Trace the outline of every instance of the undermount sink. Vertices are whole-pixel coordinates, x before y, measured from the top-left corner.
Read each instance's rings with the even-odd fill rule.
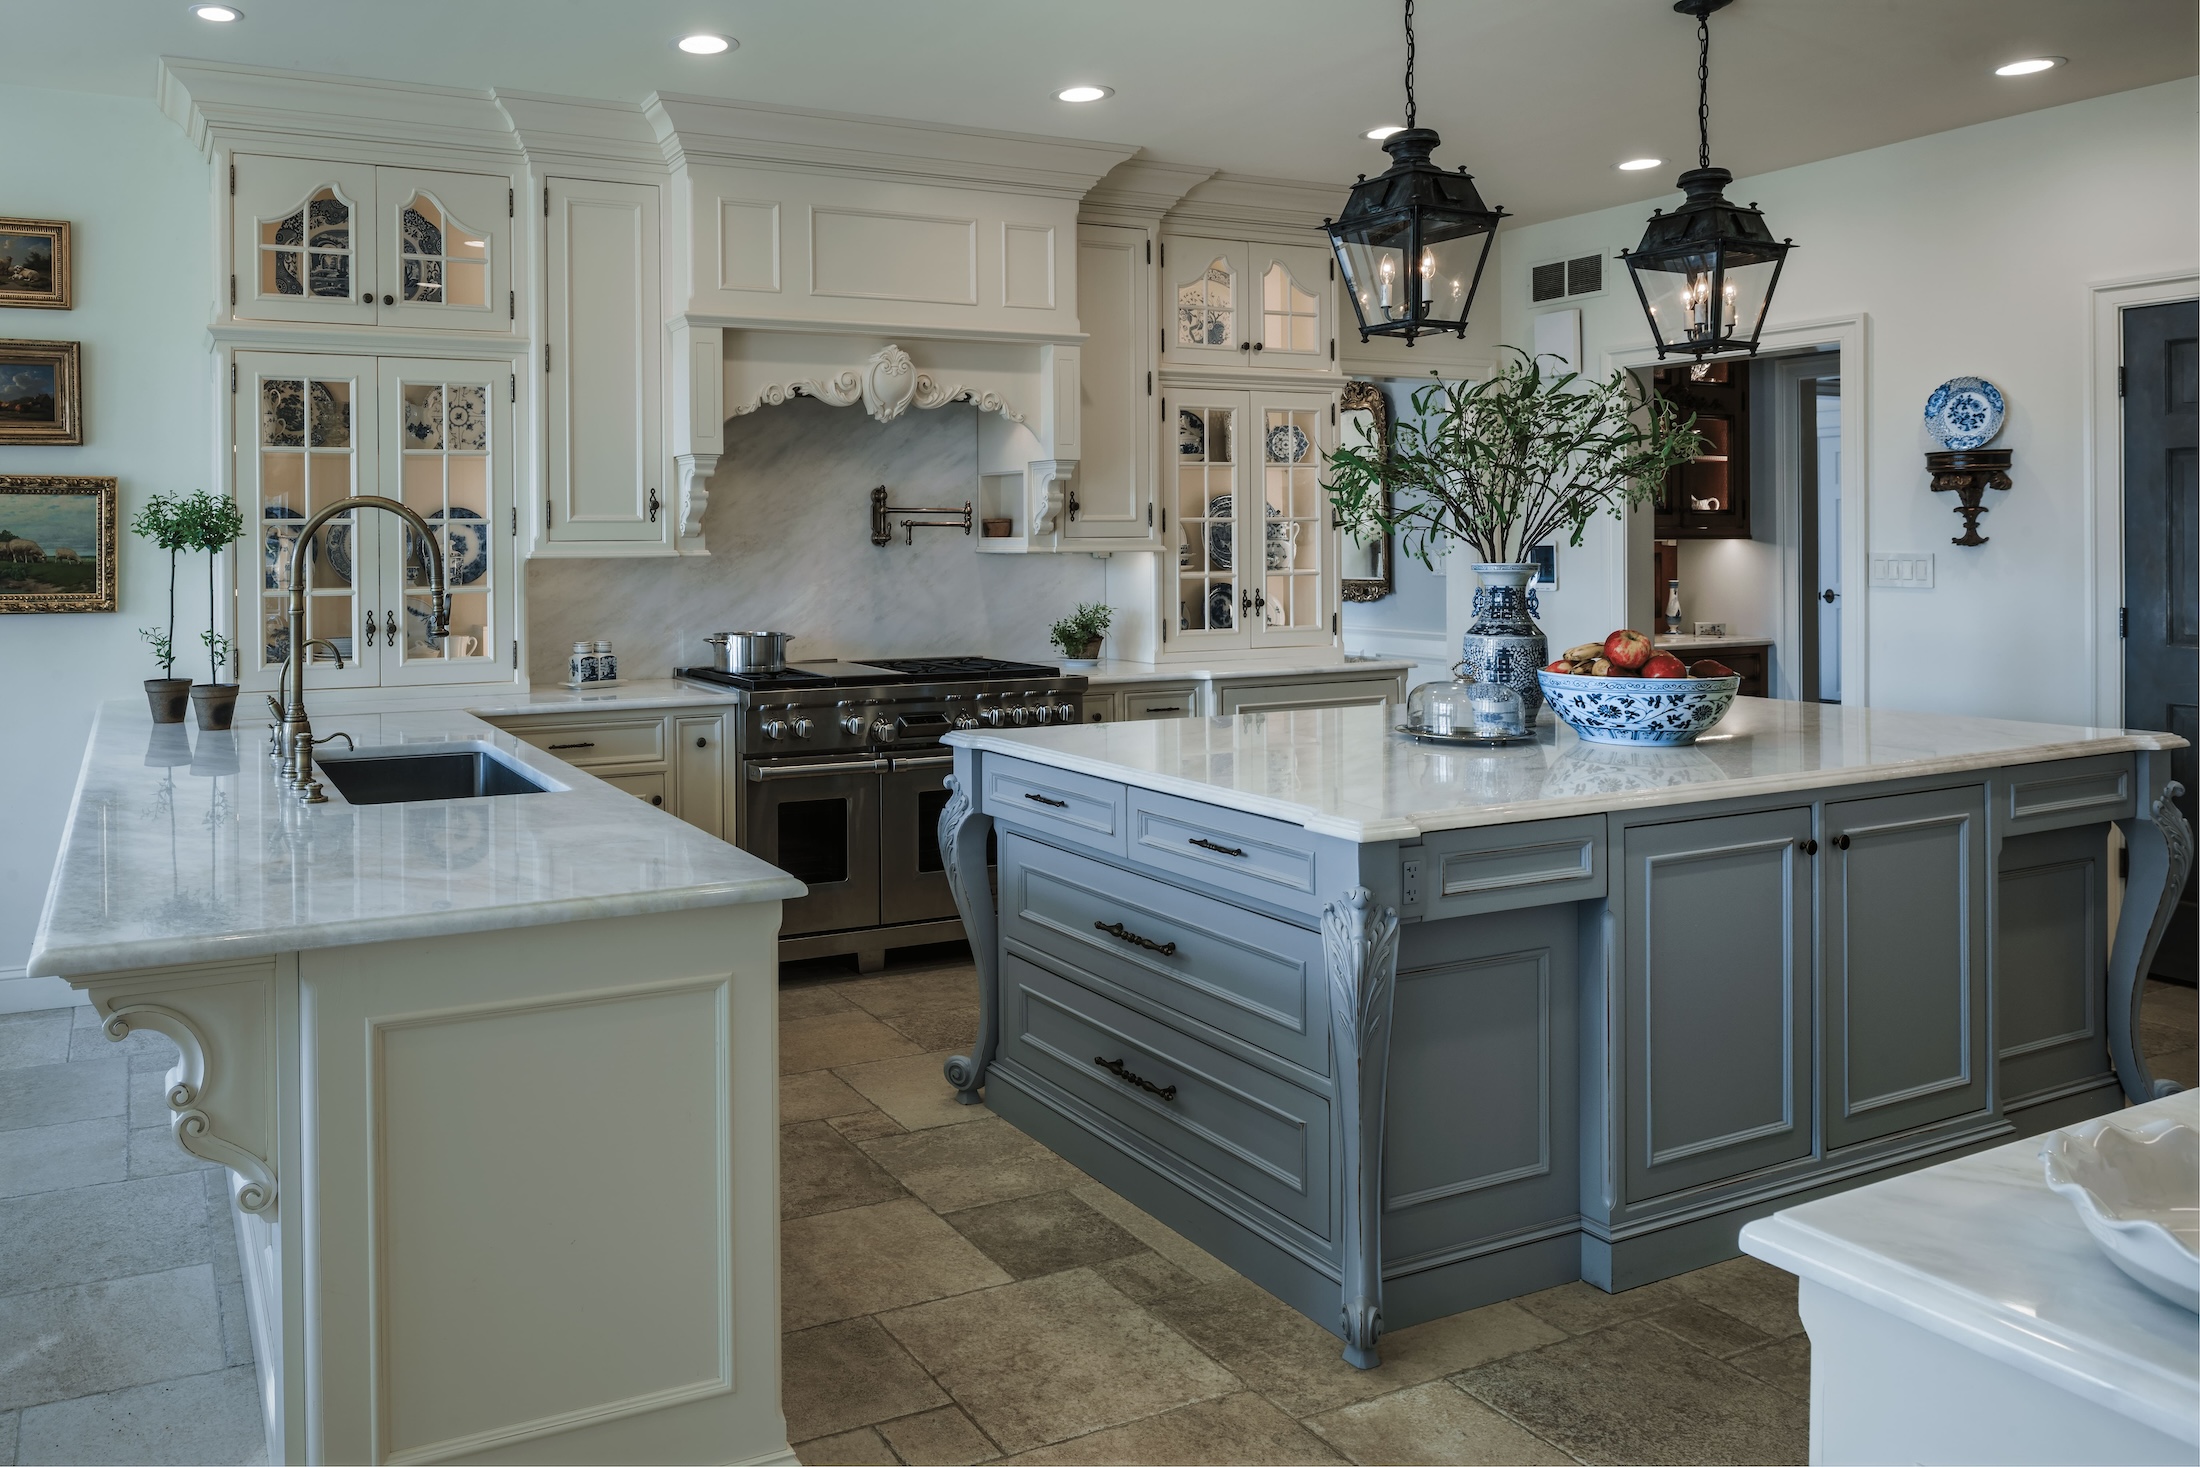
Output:
[[[353,753],[317,754],[315,761],[322,775],[353,805],[415,802],[552,792],[563,788],[517,765],[486,745],[448,745],[431,747],[409,746],[402,752],[370,748]]]

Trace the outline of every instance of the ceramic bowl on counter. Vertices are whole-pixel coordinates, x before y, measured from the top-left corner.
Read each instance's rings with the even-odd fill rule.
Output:
[[[2042,1139],[2041,1152],[2047,1186],[2071,1201],[2091,1238],[2117,1267],[2140,1284],[2187,1309],[2200,1312],[2200,1128],[2200,1094],[2172,1114],[2154,1116],[2135,1125],[2113,1114],[2055,1132]]]
[[[1587,742],[1648,747],[1670,747],[1690,744],[1724,717],[1738,693],[1740,677],[1688,678],[1603,677],[1542,671],[1537,674],[1546,700],[1555,714]]]

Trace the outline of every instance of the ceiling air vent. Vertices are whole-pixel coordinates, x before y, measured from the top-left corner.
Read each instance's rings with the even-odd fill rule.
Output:
[[[1542,304],[1600,295],[1604,291],[1605,259],[1601,253],[1593,253],[1569,259],[1538,264],[1531,267],[1531,304]]]

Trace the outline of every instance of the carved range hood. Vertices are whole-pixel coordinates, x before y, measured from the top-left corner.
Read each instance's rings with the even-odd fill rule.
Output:
[[[1063,495],[1080,455],[1076,219],[1080,199],[1133,148],[660,94],[644,108],[671,171],[667,269],[681,549],[698,554],[709,479],[723,451],[725,421],[802,396],[864,410],[880,422],[965,401],[978,410],[980,475],[992,485],[1023,478],[1012,517],[1027,548],[1051,548]]]

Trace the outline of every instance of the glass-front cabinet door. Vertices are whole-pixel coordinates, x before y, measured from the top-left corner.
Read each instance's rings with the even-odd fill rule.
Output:
[[[249,688],[272,689],[289,653],[288,615],[294,550],[304,523],[324,509],[378,489],[374,362],[361,358],[239,353],[235,412],[237,496],[247,523],[247,539],[238,546],[238,677]],[[305,635],[320,642],[313,647],[309,687],[365,687],[380,682],[379,633],[358,591],[376,584],[376,544],[371,525],[362,537],[357,513],[346,513],[319,528],[297,558],[296,574],[306,593]]]
[[[1254,243],[1249,246],[1249,271],[1259,302],[1252,338],[1254,365],[1325,370],[1334,362],[1332,260],[1329,250],[1311,247]]]
[[[503,176],[381,167],[377,171],[380,259],[376,271],[380,326],[506,333],[516,331],[516,301],[508,267],[513,184]]]
[[[1326,644],[1331,638],[1337,591],[1331,507],[1322,479],[1323,459],[1333,441],[1328,393],[1181,392],[1167,395],[1175,439],[1166,568],[1173,559],[1174,640],[1185,650],[1202,646],[1253,647]]]
[[[1332,444],[1331,400],[1327,394],[1254,394],[1260,470],[1260,529],[1251,529],[1250,514],[1241,514],[1245,538],[1261,546],[1262,577],[1252,587],[1250,618],[1257,627],[1256,640],[1270,644],[1325,642],[1332,636],[1331,615],[1338,602],[1331,505],[1322,482],[1324,459]]]
[[[1165,236],[1162,242],[1164,332],[1163,365],[1213,364],[1232,363],[1242,365],[1250,360],[1252,343],[1246,329],[1247,292],[1246,248],[1242,243],[1187,236]]]
[[[372,325],[377,311],[372,262],[377,169],[367,165],[236,154],[231,215],[233,232],[231,312],[240,319]]]
[[[365,598],[383,617],[384,684],[475,682],[511,677],[516,630],[511,623],[512,539],[509,523],[511,441],[506,366],[383,358],[377,371],[382,423],[381,492],[415,510],[432,529],[445,565],[451,604],[447,635],[434,636],[432,579],[415,532],[392,514],[374,515],[384,566],[396,567]]]
[[[1175,637],[1186,646],[1239,642],[1241,569],[1238,505],[1245,485],[1241,447],[1248,400],[1245,393],[1220,392],[1211,394],[1171,393],[1166,400],[1172,427],[1173,452],[1164,450],[1173,484],[1165,493],[1170,522],[1163,562],[1165,570],[1173,560]]]

